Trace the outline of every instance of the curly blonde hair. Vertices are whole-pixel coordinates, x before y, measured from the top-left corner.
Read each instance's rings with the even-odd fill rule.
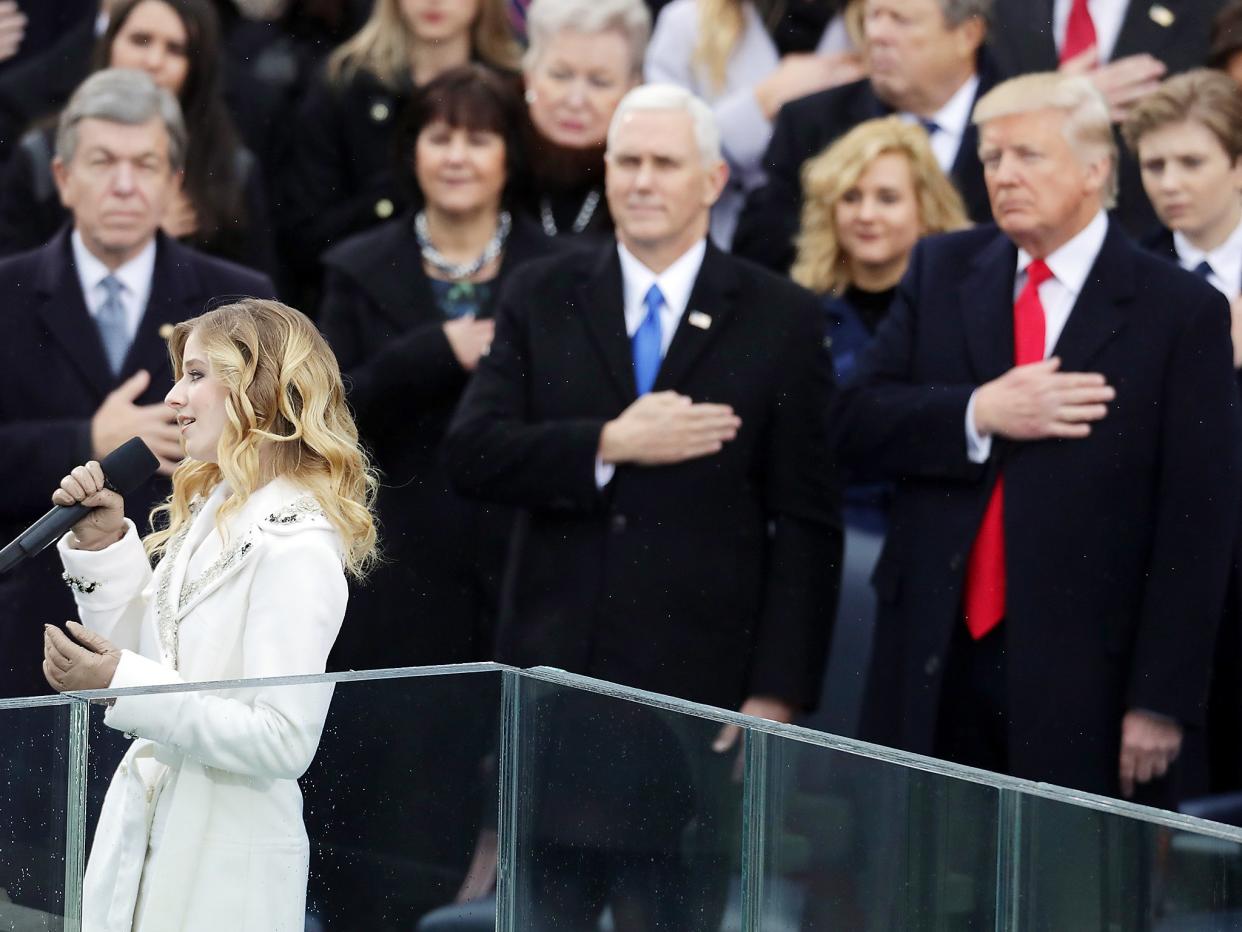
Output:
[[[171,496],[151,512],[152,533],[143,540],[149,557],[161,556],[169,541],[191,517],[190,506],[195,499],[207,495],[223,479],[234,492],[221,508],[216,519],[221,530],[227,517],[242,507],[251,494],[279,476],[292,480],[311,492],[343,539],[346,572],[362,578],[377,556],[377,535],[372,508],[378,481],[359,442],[356,426],[346,404],[339,366],[326,341],[303,314],[277,301],[245,298],[174,326],[169,345],[175,379],[182,379],[185,346],[192,333],[200,339],[214,376],[229,390],[225,405],[226,421],[219,443],[218,464],[185,459],[173,473]]]
[[[399,89],[410,74],[410,32],[399,6],[399,0],[376,0],[371,15],[358,32],[330,54],[326,71],[333,82],[349,81],[358,71],[368,71],[390,88]],[[471,56],[482,63],[502,70],[517,71],[521,57],[521,48],[510,27],[505,0],[479,0],[478,12],[471,27]]]
[[[863,122],[802,167],[803,201],[800,233],[797,238],[797,256],[790,274],[795,281],[818,294],[840,294],[851,283],[848,257],[841,248],[835,218],[838,201],[857,184],[867,169],[882,155],[892,153],[904,156],[910,168],[923,236],[969,227],[961,197],[936,162],[925,131],[919,126],[892,116]]]

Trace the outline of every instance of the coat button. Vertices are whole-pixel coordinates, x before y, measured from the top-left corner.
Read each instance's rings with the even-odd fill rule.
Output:
[[[823,338],[823,348],[827,350],[831,349],[833,345],[833,339],[830,335]]]
[[[390,114],[390,108],[385,102],[377,102],[372,105],[370,112],[371,119],[377,123],[386,121]]]
[[[627,524],[627,520],[625,514],[614,514],[611,519],[611,528],[614,534],[621,534],[626,530]]]
[[[374,205],[374,211],[377,217],[381,219],[386,219],[392,216],[394,209],[393,202],[387,198],[382,198]]]
[[[960,569],[962,565],[963,559],[961,553],[955,553],[950,557],[949,566],[951,571],[956,571]]]
[[[924,671],[927,676],[934,676],[940,668],[940,658],[936,655],[931,655],[927,660],[924,666]]]

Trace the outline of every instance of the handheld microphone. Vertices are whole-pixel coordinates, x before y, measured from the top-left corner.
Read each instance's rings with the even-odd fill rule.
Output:
[[[93,508],[80,504],[72,506],[55,506],[0,551],[0,573],[6,572],[26,558],[40,553],[86,516]],[[124,496],[133,491],[158,470],[159,461],[140,438],[134,437],[113,451],[100,462],[107,488]]]

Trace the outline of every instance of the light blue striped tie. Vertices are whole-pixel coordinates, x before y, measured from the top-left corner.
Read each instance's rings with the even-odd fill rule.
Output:
[[[105,299],[96,312],[96,323],[113,376],[119,374],[129,346],[129,338],[124,306],[121,300],[122,284],[116,277],[109,275],[100,282],[107,294]]]
[[[632,352],[637,392],[640,396],[650,392],[655,382],[661,363],[661,354],[662,332],[659,311],[665,299],[657,285],[653,284],[645,296],[644,301],[647,311],[643,320],[632,338]]]

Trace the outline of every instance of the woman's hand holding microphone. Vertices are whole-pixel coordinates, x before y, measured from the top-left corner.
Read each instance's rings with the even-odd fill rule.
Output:
[[[93,509],[72,528],[73,537],[70,542],[70,549],[94,551],[103,549],[120,540],[125,535],[124,504],[122,496],[106,487],[103,472],[99,462],[91,461],[73,469],[70,474],[64,477],[52,496],[52,502],[59,506],[84,505]]]
[[[49,684],[59,692],[104,688],[110,684],[120,659],[120,652],[111,642],[76,622],[70,621],[65,624],[68,635],[52,625],[45,625],[43,672]],[[99,462],[91,461],[73,469],[62,481],[52,496],[53,503],[60,506],[84,505],[93,509],[72,528],[71,549],[95,551],[104,549],[124,537],[126,531],[123,497],[106,487],[104,475]]]

